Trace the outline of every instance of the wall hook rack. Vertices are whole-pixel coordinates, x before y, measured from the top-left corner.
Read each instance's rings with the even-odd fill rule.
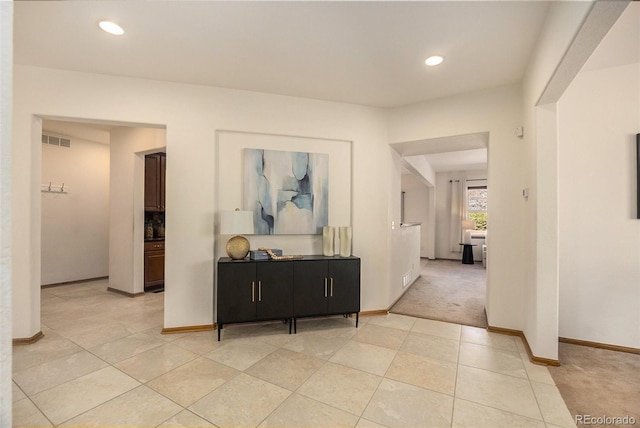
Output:
[[[44,193],[60,193],[64,194],[68,193],[68,187],[65,187],[65,182],[60,185],[56,185],[51,182],[47,183],[49,184],[42,184],[41,187],[41,192]]]

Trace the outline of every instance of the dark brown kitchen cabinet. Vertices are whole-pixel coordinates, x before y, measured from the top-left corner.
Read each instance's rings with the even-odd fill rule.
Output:
[[[230,259],[218,262],[217,320],[218,328],[218,341],[220,337],[220,331],[224,324],[279,319],[289,322],[293,317],[293,267],[291,261],[276,261],[271,263],[247,261],[233,261]]]
[[[161,288],[164,284],[164,260],[165,256],[164,245],[164,241],[150,241],[144,243],[144,290],[149,291]]]
[[[160,212],[165,212],[165,188],[166,166],[166,155],[163,153],[157,153],[145,156],[145,183],[144,206],[145,211]]]
[[[293,324],[295,328],[297,318],[315,316],[356,314],[356,328],[358,324],[360,307],[360,259],[356,257],[331,257],[308,255],[300,259],[255,261],[249,260],[233,260],[229,258],[221,258],[218,263],[216,304],[217,308],[218,340],[224,324],[268,320],[282,320],[289,321],[289,333]]]

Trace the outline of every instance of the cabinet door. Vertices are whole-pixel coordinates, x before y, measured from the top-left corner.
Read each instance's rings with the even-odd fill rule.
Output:
[[[288,319],[293,317],[293,299],[292,295],[293,283],[293,263],[289,261],[256,263],[256,275],[257,283],[256,287],[257,315],[257,319]]]
[[[147,155],[145,158],[145,182],[144,205],[145,211],[160,211],[160,204],[159,195],[160,191],[159,184],[160,157],[157,155]]]
[[[315,261],[298,261],[294,262],[294,267],[295,287],[293,291],[294,297],[294,313],[296,317],[323,315],[327,312],[328,285],[327,281],[328,275],[328,266],[327,261],[319,260]]]
[[[356,313],[360,311],[360,259],[346,259],[344,260],[333,260],[329,261],[329,276],[330,280],[329,299],[329,307],[328,312],[332,314],[345,313]]]
[[[159,186],[158,194],[160,211],[165,212],[165,193],[166,185],[165,187],[166,179],[166,156],[163,154],[159,156],[159,180],[158,178]]]
[[[164,284],[164,250],[155,250],[153,251],[146,251],[144,254],[144,279],[145,277],[144,286],[146,287]]]
[[[256,263],[218,263],[217,315],[218,323],[222,324],[227,323],[249,321],[255,320],[256,316],[257,284],[255,283],[256,273]]]

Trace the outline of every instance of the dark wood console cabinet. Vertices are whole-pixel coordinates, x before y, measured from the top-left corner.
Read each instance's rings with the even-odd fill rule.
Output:
[[[356,313],[358,320],[360,308],[360,258],[343,258],[335,259],[331,258],[327,260],[322,259],[310,260],[301,260],[294,264],[294,276],[296,280],[294,296],[294,327],[296,318],[311,316],[346,314]]]
[[[218,309],[218,327],[221,328],[223,324],[232,323],[279,319],[288,320],[293,317],[292,289],[293,285],[293,268],[291,262],[279,262],[267,263],[247,262],[218,262],[218,291],[217,295]]]
[[[330,257],[310,255],[301,259],[256,261],[221,258],[218,263],[217,312],[218,340],[224,324],[255,321],[280,320],[289,322],[289,333],[297,318],[315,316],[356,314],[356,328],[359,320],[360,304],[360,259],[356,257]]]

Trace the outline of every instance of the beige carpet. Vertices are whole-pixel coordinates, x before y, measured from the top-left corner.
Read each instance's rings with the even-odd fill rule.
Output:
[[[564,343],[559,343],[559,358],[561,366],[548,368],[569,410],[572,415],[590,415],[594,417],[622,417],[627,416],[636,420],[631,426],[640,426],[640,355],[606,350]],[[600,424],[596,423],[589,426],[598,427],[630,426],[629,424],[606,423]]]
[[[473,265],[464,265],[460,261],[442,260],[423,260],[421,275],[410,287],[396,304],[391,308],[390,312],[484,328],[488,327],[485,312],[485,277],[486,271],[479,262]]]

